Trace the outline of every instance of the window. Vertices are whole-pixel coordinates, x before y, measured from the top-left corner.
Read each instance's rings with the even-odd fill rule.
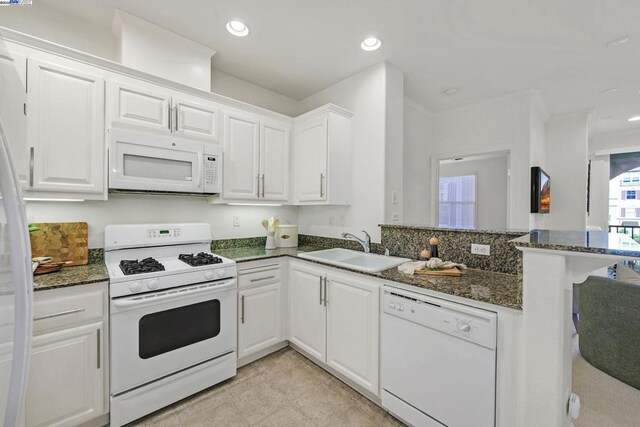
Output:
[[[474,228],[476,225],[476,175],[466,175],[464,176],[441,177],[439,183],[439,226],[453,228]]]
[[[636,199],[636,191],[634,190],[629,190],[627,191],[626,192],[626,198],[627,200]]]

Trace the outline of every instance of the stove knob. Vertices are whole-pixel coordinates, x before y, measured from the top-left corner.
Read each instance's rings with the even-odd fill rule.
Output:
[[[224,277],[226,273],[226,269],[222,268],[220,269],[218,269],[217,272],[218,277],[222,278],[223,277]]]
[[[205,274],[205,279],[209,280],[213,280],[215,276],[213,271],[206,271]]]
[[[154,278],[155,279],[150,279],[148,283],[147,282],[147,287],[152,290],[154,290],[158,288],[159,284],[159,280]]]
[[[141,291],[142,287],[142,283],[139,281],[134,281],[136,282],[132,282],[129,286],[129,288],[131,292],[137,292]]]

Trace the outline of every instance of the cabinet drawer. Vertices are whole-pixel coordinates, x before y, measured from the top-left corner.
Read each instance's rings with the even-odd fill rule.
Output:
[[[240,271],[238,279],[239,288],[245,288],[265,285],[282,282],[281,281],[282,274],[280,265],[273,265]]]
[[[104,315],[105,300],[106,296],[104,291],[100,289],[94,289],[90,291],[82,291],[75,293],[67,292],[77,288],[64,289],[65,292],[47,291],[42,291],[35,294],[34,309],[34,333],[46,330],[62,328],[79,324],[92,320],[101,320]]]

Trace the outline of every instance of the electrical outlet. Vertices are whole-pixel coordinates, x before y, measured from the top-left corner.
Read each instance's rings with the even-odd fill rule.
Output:
[[[398,203],[398,195],[397,191],[392,191],[391,196],[391,201],[393,205],[397,205]]]
[[[240,227],[240,225],[239,216],[235,215],[233,217],[233,227]]]
[[[471,253],[473,254],[489,256],[490,254],[490,245],[475,244],[471,244]]]
[[[400,220],[399,215],[399,213],[397,212],[393,212],[392,215],[392,221],[398,221]]]

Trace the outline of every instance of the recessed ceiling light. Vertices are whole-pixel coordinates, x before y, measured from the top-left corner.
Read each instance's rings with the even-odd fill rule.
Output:
[[[458,94],[460,90],[459,88],[450,88],[443,91],[443,94],[447,96],[454,96]]]
[[[249,34],[249,30],[247,26],[242,22],[238,21],[231,21],[226,24],[226,28],[228,32],[235,36],[242,37],[246,36]]]
[[[381,40],[375,37],[369,37],[364,40],[363,40],[361,44],[361,48],[366,51],[372,51],[376,50],[381,47],[382,42],[381,41]]]
[[[630,36],[627,35],[627,36],[620,37],[609,41],[607,43],[607,47],[610,47],[625,44],[629,42],[630,40]]]
[[[640,121],[640,116],[634,116],[632,117],[631,117],[627,120],[630,122]]]
[[[615,88],[610,88],[602,91],[602,94],[611,94],[616,93],[620,91],[620,88],[618,87],[613,87]]]

